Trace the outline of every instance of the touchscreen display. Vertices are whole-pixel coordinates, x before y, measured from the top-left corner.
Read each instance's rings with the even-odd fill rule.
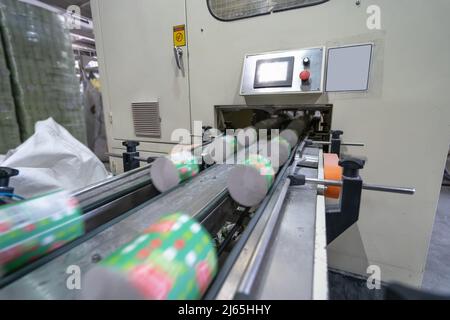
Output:
[[[291,87],[293,78],[294,57],[286,57],[284,58],[268,59],[262,60],[258,60],[256,64],[256,70],[255,75],[254,88],[262,88],[285,87]]]

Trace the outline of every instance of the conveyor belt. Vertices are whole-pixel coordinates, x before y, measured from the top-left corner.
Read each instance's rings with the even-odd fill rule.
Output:
[[[146,165],[146,166],[130,171],[118,176],[109,179],[74,192],[73,196],[77,198],[84,212],[88,212],[120,197],[136,190],[144,186],[151,184],[150,175],[150,165]]]
[[[78,243],[89,237],[105,224],[147,201],[157,196],[159,193],[152,184],[150,177],[150,166],[145,166],[73,192],[72,196],[78,200],[83,212],[83,216],[85,236],[74,243]],[[2,288],[40,267],[58,256],[63,254],[69,250],[74,244],[70,243],[48,254],[37,260],[32,262],[13,273],[5,276],[0,279],[0,288]]]
[[[314,278],[315,239],[316,235],[317,191],[317,186],[302,186],[298,187],[289,187],[280,215],[279,223],[272,234],[270,244],[265,253],[264,261],[259,271],[255,287],[252,293],[252,298],[265,300],[282,299],[308,300],[313,298]],[[318,175],[318,170],[310,168],[300,168],[299,173],[315,179]]]
[[[68,290],[66,286],[67,276],[66,271],[69,266],[74,265],[79,266],[83,275],[93,266],[96,259],[107,256],[118,247],[130,241],[151,224],[159,220],[162,215],[182,211],[201,220],[208,220],[212,207],[224,201],[226,194],[226,176],[233,166],[219,165],[205,171],[196,178],[176,188],[163,196],[156,197],[105,225],[102,231],[88,239],[80,239],[73,243],[73,249],[49,262],[41,267],[2,289],[0,293],[0,299],[76,299],[78,295],[78,290]]]
[[[324,202],[323,196],[318,198],[318,191],[316,186],[289,187],[289,182],[284,177],[283,182],[277,186],[262,215],[231,268],[223,283],[215,283],[207,297],[211,299],[306,299],[326,299],[327,295],[326,263],[324,215],[324,208],[320,202]],[[300,172],[310,177],[316,178],[321,176],[320,164],[316,163],[316,168],[301,167]],[[320,158],[318,149],[307,148],[304,152],[309,158],[313,157]]]
[[[164,215],[182,211],[196,218],[214,235],[222,225],[228,214],[237,208],[231,199],[226,188],[228,174],[234,166],[230,165],[216,165],[203,172],[193,179],[136,207],[126,201],[122,201],[122,205],[134,208],[119,216],[109,215],[104,225],[92,228],[92,232],[70,244],[62,254],[48,257],[47,263],[28,273],[23,273],[20,278],[4,285],[0,292],[0,299],[78,299],[79,291],[66,289],[68,275],[66,271],[69,266],[79,266],[82,275],[92,268],[98,261],[134,238],[150,225],[158,220]],[[246,244],[246,247],[237,246],[231,253],[233,264],[240,250],[244,253],[251,253],[247,246],[253,246],[252,250],[257,247],[259,237],[264,230],[264,226],[277,206],[284,185],[296,153],[294,152],[289,161],[280,172],[279,176],[268,196],[257,211],[239,243]],[[313,229],[305,233],[306,242],[311,250],[304,253],[314,260],[314,241],[310,239],[314,234],[314,224],[311,219],[315,216],[311,213],[315,199],[313,195],[315,189],[310,192],[306,207],[307,215],[301,219],[284,207],[282,216],[290,217],[284,225],[287,229],[303,224]],[[113,187],[118,181],[99,185],[77,195],[83,206],[98,204],[110,195],[114,196]],[[295,246],[295,239],[283,238],[273,245],[269,253],[273,259],[283,259],[282,251],[286,241],[294,241],[287,246],[292,251]],[[227,275],[231,264],[227,261],[224,266],[227,271],[212,285],[220,289],[224,282],[223,275]],[[274,265],[266,264],[259,269],[267,271],[267,279],[273,278],[270,270],[278,268],[275,260]],[[290,204],[298,200],[299,195],[291,190],[286,198]],[[96,209],[85,215],[87,221],[95,221]],[[126,191],[133,187],[132,178],[119,190]],[[147,176],[146,169],[137,172],[144,181]],[[312,273],[305,271],[305,281],[311,281]],[[311,292],[313,284],[304,287],[306,292]],[[93,190],[103,190],[99,199]],[[311,262],[303,261],[305,268],[311,267]],[[211,295],[212,290],[205,298],[215,298],[216,294]],[[272,285],[268,283],[267,290],[276,290]],[[294,150],[303,150],[304,142]],[[310,169],[313,176],[317,176],[317,170]],[[259,296],[263,298],[272,296],[261,293]],[[286,190],[280,202],[285,200]],[[112,206],[110,202],[103,206]],[[100,206],[99,213],[103,211]],[[118,202],[120,198],[113,201]]]
[[[273,238],[263,264],[258,275],[258,281],[260,285],[255,287],[253,295],[256,299],[270,300],[277,299],[311,299],[313,286],[314,248],[316,201],[317,191],[315,187],[296,187],[288,191],[281,213],[281,221],[278,227],[274,232]],[[317,170],[305,169],[301,173],[316,178]]]
[[[157,196],[159,193],[153,185],[150,178],[150,164],[99,183],[80,190],[73,193],[73,196],[78,200],[85,215],[85,231],[88,233],[141,204]]]
[[[249,249],[248,242],[251,237],[256,233],[258,238],[261,233],[261,225],[265,225],[267,220],[273,211],[284,187],[287,178],[292,172],[291,167],[298,152],[304,149],[305,145],[305,140],[295,147],[288,161],[280,171],[268,195],[261,204],[238,242],[231,252],[229,257],[216,277],[215,281],[211,286],[205,296],[206,299],[233,299],[236,291],[238,281],[242,274],[242,270],[234,271],[238,260],[243,256],[244,264],[248,263],[250,256],[254,250],[254,246]],[[231,283],[231,288],[227,286]],[[226,293],[222,297],[222,292]]]

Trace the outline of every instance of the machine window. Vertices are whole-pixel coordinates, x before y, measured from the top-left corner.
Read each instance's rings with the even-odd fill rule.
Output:
[[[208,7],[212,15],[219,20],[224,21],[230,21],[268,14],[281,11],[316,5],[329,1],[330,0],[250,0],[207,0]]]

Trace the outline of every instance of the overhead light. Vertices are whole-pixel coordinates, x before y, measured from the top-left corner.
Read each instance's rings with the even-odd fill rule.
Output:
[[[74,15],[68,13],[67,10],[47,4],[41,1],[37,0],[19,0],[19,1],[26,3],[43,8],[49,11],[60,14],[62,16],[63,16],[66,20],[68,16],[74,16]],[[93,24],[92,20],[82,16],[76,15],[75,16],[75,17],[79,19],[82,28],[84,29],[93,30]]]
[[[90,42],[95,43],[95,39],[81,35],[73,33],[71,33],[71,36],[75,38],[77,40],[85,40]]]

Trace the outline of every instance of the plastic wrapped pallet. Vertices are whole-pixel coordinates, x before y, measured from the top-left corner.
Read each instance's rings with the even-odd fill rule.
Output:
[[[0,154],[6,154],[8,150],[12,149],[21,144],[19,128],[17,121],[14,102],[12,94],[9,69],[7,67],[4,49],[2,44],[0,41]]]
[[[69,30],[63,17],[57,14],[38,7],[15,0],[0,0],[0,26],[5,46],[5,50],[11,73],[12,84],[21,136],[23,141],[30,137],[34,131],[34,126],[37,121],[52,117],[82,143],[86,143],[86,129],[81,98],[80,85],[75,73],[75,64]]]

